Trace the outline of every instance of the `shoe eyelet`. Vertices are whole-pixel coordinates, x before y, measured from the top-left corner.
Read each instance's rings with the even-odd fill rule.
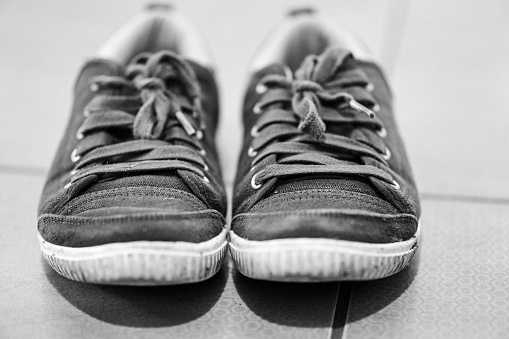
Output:
[[[393,179],[391,184],[390,185],[396,189],[400,190],[399,189],[401,188],[399,183],[395,180]]]
[[[89,110],[84,110],[83,112],[83,116],[85,117],[89,117],[91,115],[91,111]]]
[[[389,160],[392,156],[392,154],[389,148],[386,148],[385,152],[382,156],[385,160]]]
[[[253,113],[258,115],[259,114],[263,113],[262,112],[261,106],[260,102],[257,102],[253,108]]]
[[[79,171],[75,168],[76,169],[71,170],[70,175],[73,176]]]
[[[252,146],[250,148],[249,146],[248,152],[248,156],[252,158],[253,157],[257,155],[258,154],[257,150],[256,152]]]
[[[210,171],[209,170],[209,168],[207,164],[205,162],[203,165],[203,170],[206,172]]]
[[[93,92],[97,92],[99,89],[99,85],[96,83],[92,83],[90,86],[90,90]]]
[[[365,90],[369,92],[373,92],[374,90],[374,84],[371,82],[370,82],[365,86]]]
[[[69,183],[68,181],[68,183],[64,185],[64,189],[68,189],[72,184],[71,180]]]
[[[205,176],[203,176],[203,181],[208,184],[209,182],[210,184],[210,180]]]
[[[205,156],[207,154],[205,150],[206,149],[201,148],[199,151],[200,155]]]
[[[77,150],[76,148],[72,151],[71,156],[71,161],[74,163],[80,160],[81,158],[81,156],[77,154]]]
[[[267,92],[268,88],[267,86],[261,83],[258,83],[255,88],[256,93],[259,94],[265,94],[263,93]]]
[[[203,138],[203,134],[202,131],[198,130],[196,133],[196,137],[199,141],[200,140]]]
[[[79,129],[76,134],[76,139],[78,140],[82,140],[84,137],[84,133]]]
[[[380,105],[377,103],[370,109],[376,113],[378,113],[380,110]]]
[[[380,137],[385,138],[387,135],[387,130],[383,127],[382,127],[376,132]]]
[[[256,137],[259,136],[260,133],[257,127],[258,126],[253,126],[253,128],[252,128],[250,133],[252,137]]]
[[[259,174],[257,173],[255,174],[254,174],[251,180],[251,184],[252,188],[256,190],[260,188],[263,185],[261,184],[257,184],[256,181],[256,176]]]

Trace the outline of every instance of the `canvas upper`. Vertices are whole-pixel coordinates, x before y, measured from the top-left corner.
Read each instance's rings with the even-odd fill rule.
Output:
[[[358,60],[344,47],[331,46],[320,55],[309,55],[294,73],[286,65],[277,63],[265,67],[255,73],[250,80],[244,100],[243,115],[245,129],[243,146],[239,161],[234,193],[232,231],[240,237],[250,240],[266,240],[288,238],[325,238],[372,243],[390,243],[409,239],[416,233],[420,211],[418,194],[402,140],[398,132],[393,112],[391,92],[380,67],[375,62]]]
[[[127,67],[114,61],[97,58],[87,61],[80,72],[74,90],[74,101],[69,122],[48,175],[39,206],[38,230],[44,240],[57,245],[72,247],[82,247],[117,242],[144,240],[202,242],[217,236],[225,226],[226,200],[214,140],[218,117],[218,97],[216,84],[211,70],[170,51],[140,54]]]

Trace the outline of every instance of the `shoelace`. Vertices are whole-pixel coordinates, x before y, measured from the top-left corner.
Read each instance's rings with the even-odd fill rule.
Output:
[[[127,68],[124,76],[97,76],[92,80],[91,90],[98,93],[84,109],[85,119],[77,134],[79,142],[71,157],[76,164],[66,188],[86,177],[102,178],[137,172],[164,171],[174,171],[184,180],[190,184],[191,189],[201,196],[208,195],[213,196],[217,195],[209,186],[197,183],[197,179],[209,184],[207,176],[208,167],[204,158],[206,152],[200,143],[205,126],[201,117],[200,89],[193,69],[181,57],[171,52],[163,51],[151,55],[143,54],[134,59]]]
[[[372,94],[373,86],[366,74],[359,67],[352,66],[353,58],[349,52],[339,47],[332,47],[319,56],[308,56],[295,74],[295,79],[290,78],[288,71],[286,75],[271,74],[262,78],[255,89],[262,96],[252,111],[256,114],[262,114],[251,131],[253,138],[248,154],[253,158],[251,183],[252,189],[258,189],[269,181],[296,175],[348,175],[369,177],[384,182],[397,191],[401,187],[395,179],[397,175],[389,166],[388,161],[392,155],[383,140],[387,133],[381,121],[375,114],[380,108]],[[326,131],[330,126],[331,132]]]

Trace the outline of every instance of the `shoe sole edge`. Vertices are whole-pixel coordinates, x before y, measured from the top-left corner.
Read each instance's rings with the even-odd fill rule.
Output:
[[[226,228],[219,235],[210,240],[200,243],[151,241],[137,241],[121,243],[113,243],[101,245],[77,248],[55,245],[44,240],[39,233],[38,237],[41,251],[45,259],[54,270],[63,276],[72,280],[91,283],[114,285],[167,285],[191,283],[206,280],[218,272],[222,265],[227,249]]]
[[[250,278],[275,281],[300,282],[317,282],[351,280],[371,280],[383,278],[397,273],[407,267],[417,250],[420,231],[419,226],[416,234],[410,239],[406,241],[388,244],[376,244],[330,239],[312,238],[286,239],[278,239],[263,241],[245,240],[230,230],[230,252],[240,272]]]

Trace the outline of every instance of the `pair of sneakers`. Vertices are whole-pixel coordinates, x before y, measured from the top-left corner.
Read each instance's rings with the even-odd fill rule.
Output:
[[[234,186],[231,226],[226,224],[227,200],[214,141],[219,112],[218,95],[211,58],[206,46],[194,27],[177,11],[167,6],[153,4],[116,30],[82,68],[76,83],[70,120],[45,184],[39,209],[38,226],[40,246],[44,257],[58,273],[73,280],[106,284],[147,285],[191,283],[208,279],[220,269],[228,249],[240,272],[251,278],[281,281],[316,281],[376,279],[391,275],[406,267],[416,251],[419,232],[419,205],[417,191],[392,112],[391,95],[381,70],[362,43],[350,32],[308,10],[293,11],[274,29],[253,58],[243,106],[244,139]]]

